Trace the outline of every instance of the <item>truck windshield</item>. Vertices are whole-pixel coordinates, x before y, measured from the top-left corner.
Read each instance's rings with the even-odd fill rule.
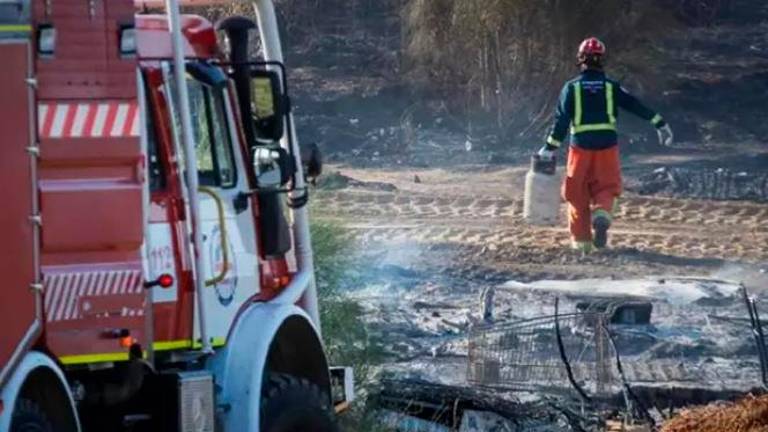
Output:
[[[216,89],[189,77],[187,81],[193,130],[196,146],[196,152],[199,181],[201,185],[228,188],[234,187],[236,182],[236,171],[224,103],[223,89]],[[176,122],[177,130],[181,130],[181,123],[177,107],[174,111],[174,121]],[[172,80],[170,85],[177,101],[177,94]]]

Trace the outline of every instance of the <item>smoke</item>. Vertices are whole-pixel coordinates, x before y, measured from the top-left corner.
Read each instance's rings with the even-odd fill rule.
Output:
[[[762,266],[741,264],[730,263],[723,266],[711,274],[713,278],[731,281],[743,284],[748,288],[751,293],[760,293],[768,291],[768,263],[762,263]]]

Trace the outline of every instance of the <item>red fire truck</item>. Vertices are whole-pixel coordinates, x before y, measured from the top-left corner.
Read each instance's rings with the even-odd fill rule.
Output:
[[[294,127],[273,1],[258,0],[253,3],[257,21],[233,16],[214,24],[199,16],[180,14],[177,0],[0,0],[0,177],[5,203],[0,214],[0,267],[5,280],[0,286],[0,431],[329,431],[336,430],[335,414],[352,400],[352,372],[346,368],[330,368],[322,346],[309,234],[305,176],[319,174],[319,154],[300,151]],[[185,0],[182,5],[207,5],[213,0]]]

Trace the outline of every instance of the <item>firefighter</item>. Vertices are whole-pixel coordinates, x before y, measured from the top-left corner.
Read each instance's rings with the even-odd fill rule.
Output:
[[[618,107],[628,111],[650,122],[656,128],[661,144],[669,146],[673,140],[672,130],[660,115],[647,107],[618,83],[607,77],[603,70],[606,47],[599,39],[592,37],[582,41],[578,51],[578,63],[582,74],[566,83],[562,90],[556,111],[554,125],[545,145],[538,153],[543,159],[551,159],[567,136],[569,127],[572,138],[568,154],[567,173],[562,189],[563,197],[569,204],[569,226],[573,248],[587,254],[593,247],[605,248],[608,240],[608,230],[612,224],[614,208],[622,191],[622,184],[617,132]]]

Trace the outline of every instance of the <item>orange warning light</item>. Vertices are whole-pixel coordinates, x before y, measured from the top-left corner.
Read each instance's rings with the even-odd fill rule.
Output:
[[[126,348],[130,348],[136,341],[136,339],[135,339],[129,335],[128,336],[122,337],[119,339],[119,343],[121,347]]]

